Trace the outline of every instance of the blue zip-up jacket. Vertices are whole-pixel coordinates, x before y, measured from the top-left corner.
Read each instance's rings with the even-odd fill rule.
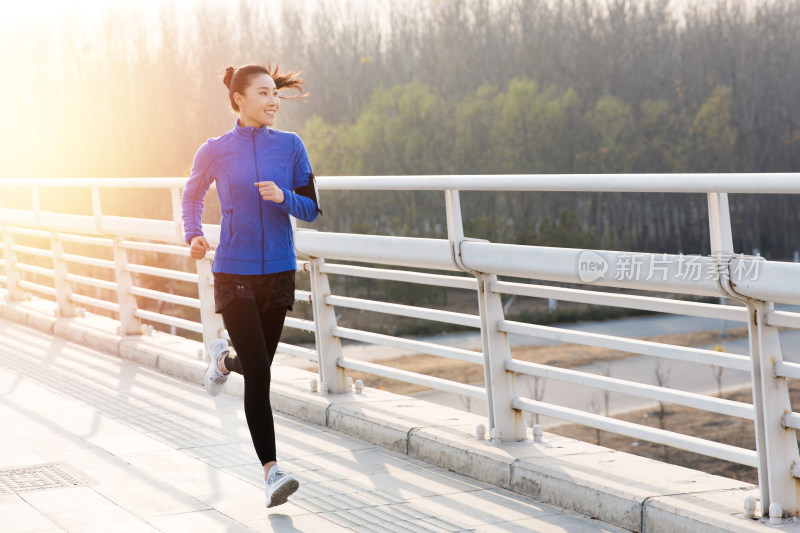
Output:
[[[316,219],[319,210],[314,198],[295,193],[297,189],[313,187],[313,174],[305,147],[297,134],[266,128],[241,127],[237,119],[234,129],[219,137],[210,139],[198,149],[182,198],[182,214],[186,242],[190,243],[193,237],[203,235],[201,221],[205,196],[211,184],[215,180],[222,213],[220,243],[216,250],[212,271],[236,274],[264,274],[297,269],[290,215],[310,223]],[[263,200],[254,182],[273,181],[283,190],[284,203]]]

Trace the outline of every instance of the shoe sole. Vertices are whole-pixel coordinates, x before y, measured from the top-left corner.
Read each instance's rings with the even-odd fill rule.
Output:
[[[275,489],[270,498],[270,501],[266,507],[269,508],[277,506],[286,503],[290,495],[297,491],[299,487],[299,483],[296,479],[292,479],[283,484]]]
[[[210,396],[217,396],[222,390],[223,386],[221,386],[215,391],[211,390],[213,389],[207,384],[211,381],[208,379],[208,375],[212,372],[211,366],[206,370],[206,374],[204,376],[204,385],[207,392]]]

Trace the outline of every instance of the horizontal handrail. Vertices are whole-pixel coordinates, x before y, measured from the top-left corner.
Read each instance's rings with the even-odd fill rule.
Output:
[[[334,176],[322,177],[317,180],[319,189],[324,190],[431,190],[496,191],[571,192],[642,192],[665,193],[729,193],[784,194],[797,193],[800,173],[731,173],[676,174],[579,174],[557,175],[553,174],[537,175],[533,174],[495,175],[429,175],[407,176]]]
[[[125,270],[129,272],[170,279],[181,281],[185,281],[193,283],[198,283],[199,279],[197,274],[175,271],[158,267],[147,266],[145,265],[130,264],[125,267]]]
[[[284,326],[307,331],[311,332],[315,332],[315,326],[313,321],[300,319],[292,317],[286,317],[284,324]]]
[[[747,310],[743,307],[676,300],[672,299],[584,290],[578,289],[509,282],[495,281],[490,284],[490,290],[501,293],[532,297],[545,298],[596,305],[602,305],[656,312],[726,320],[747,323]]]
[[[635,438],[646,440],[653,443],[668,445],[672,447],[753,467],[758,467],[758,461],[757,452],[678,433],[615,419],[578,410],[554,405],[535,400],[519,398],[513,401],[513,408],[519,409],[570,422]]]
[[[483,361],[481,354],[470,350],[448,347],[429,342],[425,342],[399,338],[387,335],[363,331],[350,328],[336,327],[332,330],[333,335],[341,338],[393,347],[407,350],[413,353],[423,353],[482,365]]]
[[[19,287],[38,293],[43,294],[50,296],[56,296],[57,293],[55,289],[52,287],[24,280],[20,280],[18,283]]]
[[[182,296],[155,290],[138,287],[132,287],[129,292],[133,295],[151,299],[153,300],[176,304],[193,308],[199,309],[201,304],[199,299],[190,297]]]
[[[54,277],[54,273],[53,269],[36,266],[19,262],[14,263],[14,269],[24,272],[28,272],[39,275],[49,277]]]
[[[376,301],[350,297],[336,296],[325,296],[325,302],[330,305],[362,310],[429,320],[476,328],[480,328],[480,317],[463,313],[453,312],[407,305]]]
[[[667,193],[726,193],[787,194],[796,193],[800,173],[705,173],[701,174],[683,173],[660,174],[656,173],[640,173],[636,174],[576,174],[562,175],[546,174],[450,175],[385,176],[329,176],[316,178],[319,190],[433,190],[571,192],[644,192]],[[0,187],[35,188],[41,187],[151,189],[156,188],[184,188],[187,178],[151,177],[135,178],[10,178],[0,179]]]
[[[61,259],[64,261],[109,269],[114,269],[116,265],[113,261],[74,254],[68,254],[66,253],[61,255]]]
[[[529,324],[505,320],[500,320],[497,325],[498,330],[508,333],[515,333],[549,340],[572,343],[609,349],[706,365],[710,365],[748,372],[751,364],[749,358],[744,356],[697,348],[683,347],[643,340],[564,329],[555,327]]]
[[[119,312],[119,304],[115,302],[111,302],[102,299],[91,297],[77,293],[73,293],[68,296],[70,301],[81,304],[98,308],[117,313]]]
[[[311,257],[323,257],[327,259],[374,263],[440,270],[459,270],[452,262],[450,246],[447,240],[423,238],[349,234],[309,231],[297,231],[294,236],[296,249],[299,253]]]
[[[198,333],[203,333],[203,328],[201,323],[200,323],[155,312],[142,309],[137,309],[134,313],[137,317],[155,322],[173,326]]]
[[[72,282],[96,287],[109,290],[116,291],[118,287],[117,282],[102,280],[76,274],[69,273],[65,275],[65,280]]]
[[[477,290],[478,284],[474,277],[467,277],[452,275],[442,275],[391,269],[338,264],[334,263],[325,263],[321,270],[323,273],[381,280],[396,281],[469,290]]]
[[[318,351],[310,349],[285,343],[278,343],[277,352],[286,354],[306,359],[314,362],[318,362]]]
[[[660,401],[664,401],[716,413],[750,420],[754,420],[754,410],[751,404],[739,402],[663,387],[644,384],[606,376],[601,376],[579,371],[549,366],[525,361],[511,360],[506,363],[507,370],[528,375],[554,379],[559,381],[601,389]]]
[[[440,378],[389,367],[373,363],[348,359],[340,359],[337,364],[343,368],[360,371],[425,387],[469,397],[480,400],[486,400],[486,393],[484,389],[471,385],[463,384]]]

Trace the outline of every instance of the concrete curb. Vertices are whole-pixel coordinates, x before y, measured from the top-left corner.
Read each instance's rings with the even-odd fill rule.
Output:
[[[274,367],[271,397],[274,410],[327,427],[408,456],[504,488],[638,532],[680,532],[705,533],[775,531],[776,527],[766,525],[764,520],[749,520],[743,517],[743,501],[747,495],[760,496],[756,486],[546,433],[542,442],[527,442],[498,445],[477,438],[476,427],[487,422],[484,417],[367,387],[362,394],[326,395],[310,391],[309,382],[318,375],[294,367]],[[119,337],[116,332],[117,321],[99,316],[56,318],[52,301],[36,300],[24,302],[2,302],[1,317],[159,370],[167,374],[202,385],[206,363],[197,356],[203,344],[158,332],[150,336]],[[241,397],[243,393],[242,377],[232,374],[223,391]],[[784,519],[784,526],[795,527],[793,519]]]

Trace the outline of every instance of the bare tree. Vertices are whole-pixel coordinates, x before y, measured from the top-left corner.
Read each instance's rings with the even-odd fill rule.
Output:
[[[670,369],[664,366],[664,360],[660,358],[657,358],[654,368],[654,375],[656,383],[659,387],[666,387],[670,373]],[[667,412],[665,403],[659,400],[659,405],[657,413],[660,429],[665,430],[666,428],[666,422]],[[669,462],[669,448],[665,445],[663,446],[664,456],[664,461]]]
[[[531,398],[537,401],[541,401],[544,395],[546,384],[546,379],[539,376],[534,376],[532,380],[526,380],[525,382],[528,393]],[[540,415],[537,413],[530,413],[530,426],[538,425],[540,420]]]
[[[711,364],[710,367],[716,383],[717,385],[717,394],[719,398],[723,398],[722,383],[722,378],[725,368],[721,366]],[[712,350],[720,352],[725,352],[725,348],[718,344]]]
[[[588,411],[594,414],[599,414],[601,410],[600,404],[597,399],[597,395],[593,395],[587,407],[587,411]],[[601,445],[601,430],[596,428],[595,429],[595,444]]]
[[[610,415],[610,403],[611,391],[607,389],[602,389],[603,408],[604,416],[609,417]],[[611,377],[611,362],[608,362],[601,373],[601,376],[607,377]]]
[[[460,400],[466,411],[471,413],[472,411],[473,398],[468,396],[460,396]]]

